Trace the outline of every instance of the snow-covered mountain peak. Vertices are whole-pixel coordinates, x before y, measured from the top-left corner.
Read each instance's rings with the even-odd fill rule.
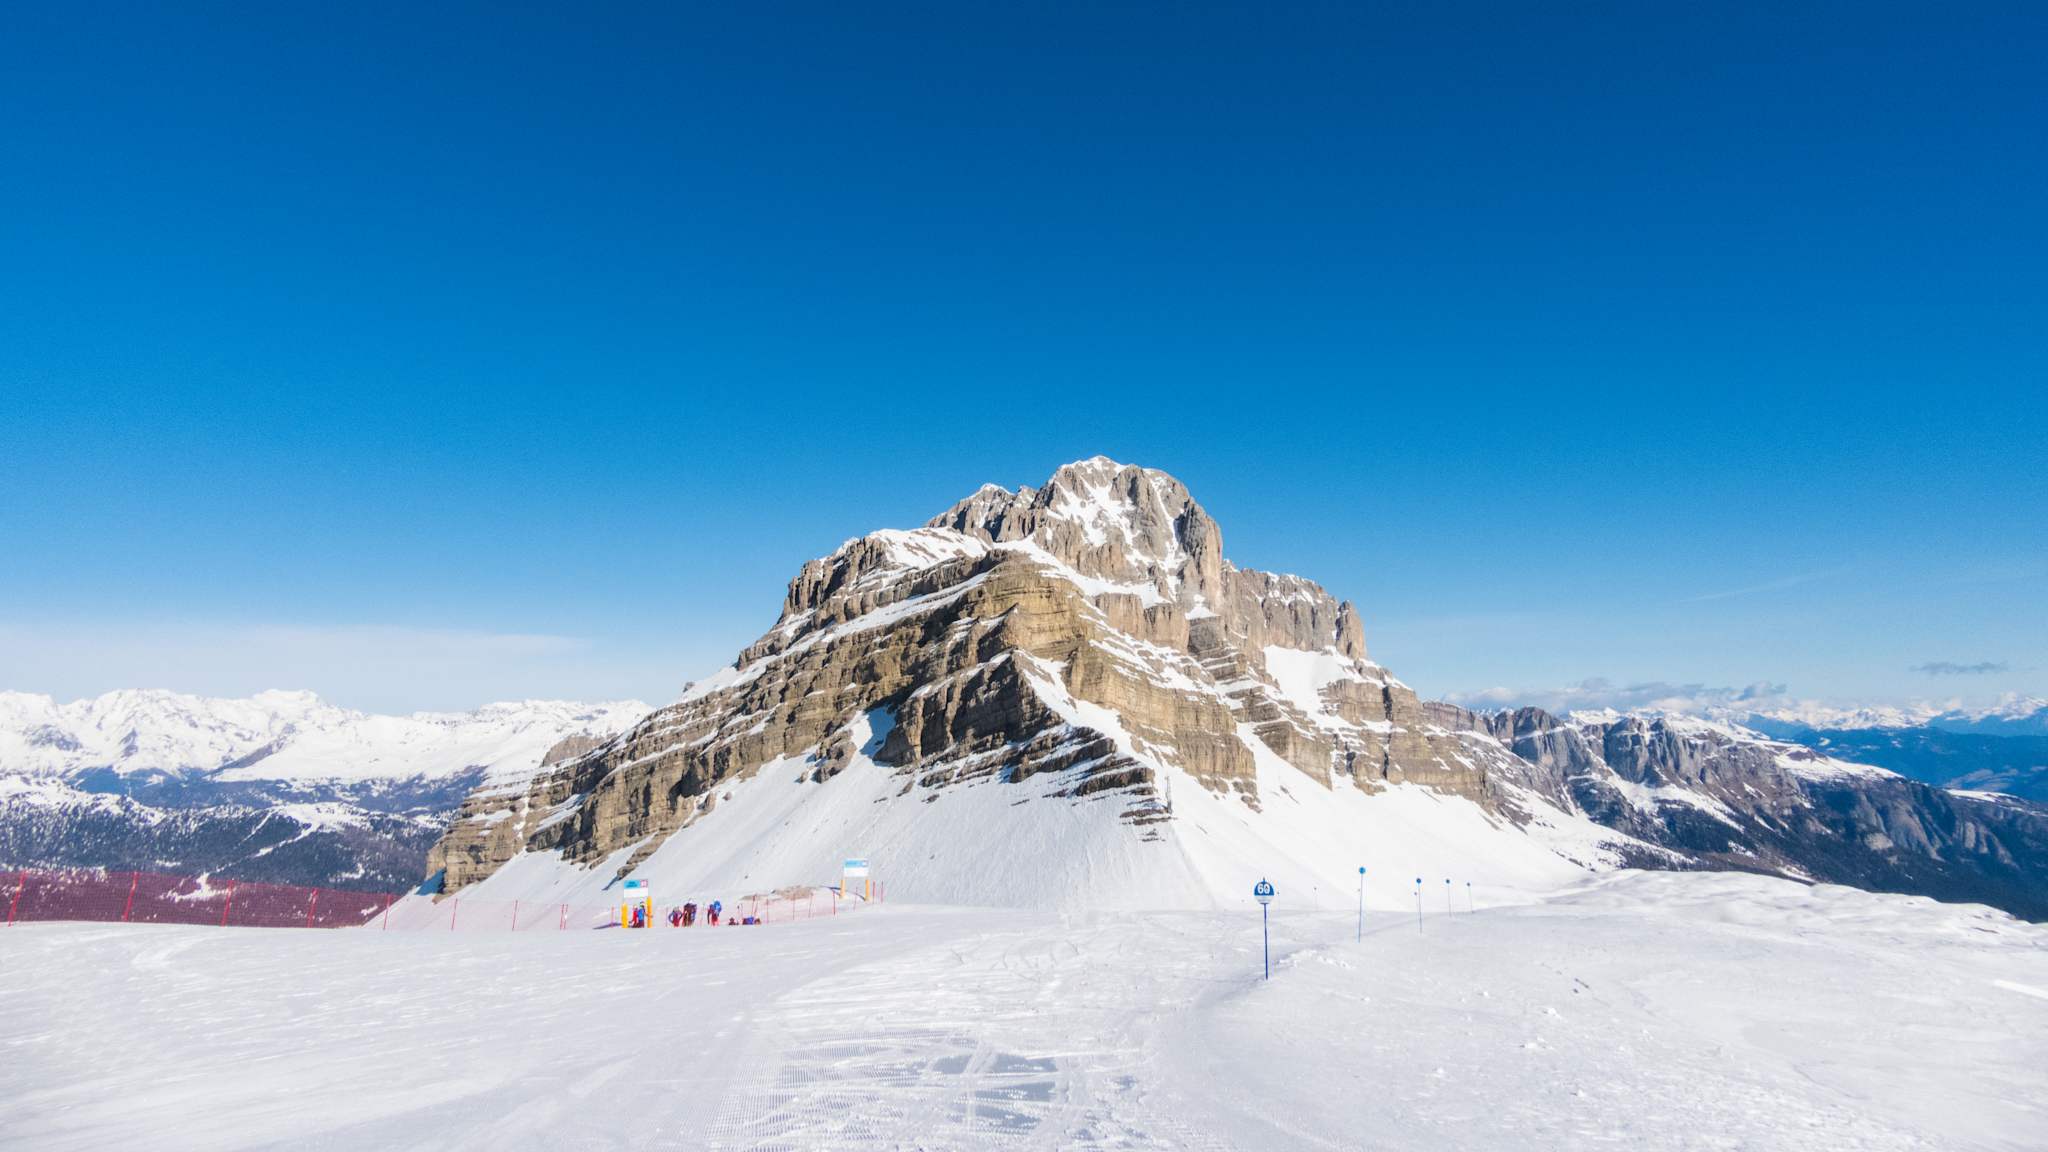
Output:
[[[1061,466],[1041,487],[1010,490],[987,484],[928,523],[927,527],[948,529],[994,544],[1029,540],[1083,575],[1126,582],[1142,581],[1156,585],[1168,596],[1176,595],[1185,569],[1198,588],[1214,582],[1222,561],[1220,532],[1181,482],[1163,471],[1118,463],[1100,456]]]
[[[1925,726],[1955,732],[1994,735],[2048,735],[2048,700],[2010,691],[1988,706],[1969,706],[1959,699],[1913,701],[1901,704],[1840,705],[1808,700],[1762,709],[1731,708],[1709,709],[1707,715],[1779,733],[1803,729],[1819,731],[1905,729]]]
[[[2015,735],[2020,734],[2048,735],[2048,699],[2016,693],[2005,693],[1995,705],[1980,709],[1951,709],[1936,717],[1932,723],[1962,731]]]
[[[1480,868],[1514,884],[1550,885],[1614,864],[1778,870],[1794,875],[1909,876],[1919,864],[1998,840],[2016,863],[2048,854],[2027,814],[1939,793],[1803,746],[1767,740],[1733,718],[1617,714],[1561,721],[1532,709],[1486,716],[1428,703],[1367,657],[1360,615],[1311,581],[1228,564],[1218,527],[1173,476],[1096,457],[1063,467],[1038,488],[985,485],[919,529],[874,531],[802,566],[776,624],[723,671],[611,741],[562,759],[523,788],[476,791],[428,859],[452,891],[483,885],[482,899],[577,900],[635,872],[660,887],[807,882],[852,853],[890,861],[892,893],[947,901],[1173,907],[1241,897],[1240,879],[1261,872],[1292,888],[1393,861],[1361,858],[1394,845],[1419,868]],[[2023,903],[1995,861],[1942,883]]]
[[[1511,834],[1501,850],[1537,872],[1573,872],[1579,860],[1610,859],[1614,838],[1535,795],[1490,784],[1513,760],[1491,737],[1433,726],[1412,691],[1367,658],[1360,616],[1310,580],[1227,564],[1220,530],[1180,481],[1166,473],[1098,457],[1063,466],[1039,487],[983,486],[919,529],[871,531],[806,564],[790,583],[781,618],[731,665],[614,741],[537,778],[522,794],[487,788],[474,795],[430,861],[458,888],[525,854],[558,852],[569,866],[702,841],[689,833],[718,808],[717,826],[737,830],[782,803],[803,803],[811,785],[843,778],[832,820],[887,821],[902,853],[949,855],[958,836],[939,827],[970,808],[1042,800],[1018,820],[1098,845],[1059,867],[1122,869],[1162,840],[1162,898],[1207,901],[1207,889],[1180,869],[1209,867],[1209,837],[1241,838],[1240,813],[1310,804],[1306,826],[1278,816],[1252,837],[1286,842],[1313,832],[1337,853],[1350,817],[1389,810],[1426,791],[1457,801],[1455,821],[1536,820],[1537,831]],[[1005,842],[1004,852],[1039,852],[1030,836]],[[837,851],[819,831],[803,850]],[[934,889],[966,896],[965,877]],[[874,830],[862,834],[878,851],[889,844]]]
[[[270,690],[244,698],[215,698],[158,689],[127,689],[61,704],[45,694],[0,693],[0,774],[68,776],[103,768],[124,775],[159,773],[171,776],[218,774],[221,779],[344,780],[449,776],[474,767],[499,772],[532,772],[549,746],[578,732],[611,735],[649,710],[639,702],[520,701],[489,704],[474,711],[385,716],[342,708],[304,690]]]

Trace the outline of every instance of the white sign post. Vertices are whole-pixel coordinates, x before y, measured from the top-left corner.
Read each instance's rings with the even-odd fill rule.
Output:
[[[1274,887],[1266,880],[1262,878],[1254,887],[1254,896],[1261,906],[1262,912],[1262,940],[1265,963],[1265,979],[1270,980],[1270,940],[1268,914],[1268,907],[1275,893]]]
[[[852,881],[860,880],[863,899],[870,897],[869,886],[870,869],[868,860],[864,858],[857,859],[850,858],[843,860],[841,893],[842,897],[848,895]]]

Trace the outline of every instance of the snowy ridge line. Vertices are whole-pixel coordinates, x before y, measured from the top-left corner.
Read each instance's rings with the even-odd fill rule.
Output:
[[[608,737],[629,726],[651,709],[639,701],[584,702],[537,700],[492,703],[468,712],[417,712],[403,716],[366,713],[329,704],[310,692],[266,691],[247,698],[215,698],[142,688],[59,704],[50,696],[0,691],[0,774],[70,779],[93,770],[110,769],[124,776],[157,773],[232,782],[269,780],[355,782],[374,780],[441,779],[483,768],[490,783],[518,786],[537,772],[548,749],[569,736]]]

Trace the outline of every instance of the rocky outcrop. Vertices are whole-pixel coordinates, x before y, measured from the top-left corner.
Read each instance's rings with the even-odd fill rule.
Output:
[[[1566,805],[1636,839],[1669,849],[1683,866],[1767,872],[1876,889],[1990,903],[2036,919],[2048,917],[2048,811],[2019,799],[1959,794],[1737,727],[1685,717],[1623,716],[1563,720],[1535,708],[1470,717],[1534,770],[1539,786],[1560,788]]]

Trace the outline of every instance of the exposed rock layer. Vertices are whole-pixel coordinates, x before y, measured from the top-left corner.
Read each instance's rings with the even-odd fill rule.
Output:
[[[860,755],[901,774],[905,796],[917,789],[1037,784],[1034,802],[1110,803],[1141,839],[1171,815],[1171,774],[1255,808],[1264,803],[1256,754],[1269,748],[1313,787],[1377,790],[1404,783],[1471,800],[1503,823],[1581,813],[1619,832],[1616,861],[1660,867],[1735,867],[1987,900],[2048,915],[2040,874],[2048,858],[2048,826],[2038,809],[1962,798],[1736,730],[1629,717],[1577,725],[1532,709],[1489,715],[1428,703],[1369,659],[1360,613],[1309,580],[1236,567],[1224,558],[1220,528],[1172,476],[1096,458],[1062,468],[1040,489],[984,487],[917,530],[873,532],[805,565],[789,585],[780,619],[725,671],[620,736],[587,750],[564,748],[528,786],[478,791],[432,854],[452,890],[489,874],[520,851],[557,851],[573,862],[630,867],[718,804],[731,783],[766,770],[826,781]]]

